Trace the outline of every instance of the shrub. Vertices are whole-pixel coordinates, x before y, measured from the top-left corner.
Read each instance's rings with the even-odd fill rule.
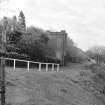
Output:
[[[11,53],[6,53],[6,57],[10,58],[19,59],[26,60],[30,60],[30,57],[28,55],[24,54],[19,54],[15,52],[9,52]]]

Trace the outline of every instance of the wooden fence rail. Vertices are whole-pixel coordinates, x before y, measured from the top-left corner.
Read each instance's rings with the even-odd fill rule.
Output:
[[[15,71],[16,67],[16,61],[25,62],[27,63],[27,71],[30,71],[30,63],[36,64],[40,65],[38,67],[38,71],[42,71],[42,63],[43,65],[44,63],[46,72],[49,71],[49,65],[51,65],[51,71],[58,71],[57,72],[59,71],[59,64],[54,63],[50,63],[38,62],[30,61],[17,59],[9,58],[5,58],[5,60],[9,60],[13,61],[13,68]],[[56,70],[55,70],[55,66],[56,66]]]

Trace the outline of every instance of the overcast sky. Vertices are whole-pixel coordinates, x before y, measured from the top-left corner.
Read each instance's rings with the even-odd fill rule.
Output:
[[[105,1],[103,0],[0,0],[1,1],[0,6],[0,17],[7,16],[11,16],[16,15],[18,16],[20,10],[22,10],[24,12],[26,19],[26,21],[28,26],[32,25],[45,29],[49,29],[53,31],[66,30],[68,34],[68,36],[74,40],[77,43],[78,47],[83,48],[81,49],[86,50],[91,47],[97,45],[105,45]]]

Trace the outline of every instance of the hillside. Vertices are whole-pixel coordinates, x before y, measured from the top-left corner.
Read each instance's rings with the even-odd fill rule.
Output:
[[[29,72],[24,69],[16,69],[16,71],[14,71],[10,68],[7,69],[6,76],[6,86],[7,84],[6,91],[6,102],[13,105],[104,105],[101,100],[94,95],[89,89],[84,88],[81,81],[84,80],[84,81],[88,80],[89,82],[91,76],[92,76],[90,71],[87,71],[82,68],[83,67],[78,65],[71,68],[69,69],[67,68],[66,67],[64,72],[58,72],[60,73],[53,72],[45,73],[37,72],[33,71],[33,70]],[[84,71],[86,75],[87,74],[88,75],[84,78],[82,74],[83,74]]]

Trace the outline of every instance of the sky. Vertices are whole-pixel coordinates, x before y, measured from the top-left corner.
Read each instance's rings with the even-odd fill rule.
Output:
[[[77,46],[84,50],[84,51],[92,47],[97,45],[102,46],[100,45],[105,46],[105,0],[0,0],[0,17],[1,19],[4,15],[5,16],[11,17],[15,15],[18,16],[20,11],[22,10],[24,12],[26,19],[27,26],[29,26],[33,25],[36,27],[42,28],[46,30],[57,31],[64,30],[68,33],[68,37],[69,37],[74,40],[75,43],[77,43]]]

